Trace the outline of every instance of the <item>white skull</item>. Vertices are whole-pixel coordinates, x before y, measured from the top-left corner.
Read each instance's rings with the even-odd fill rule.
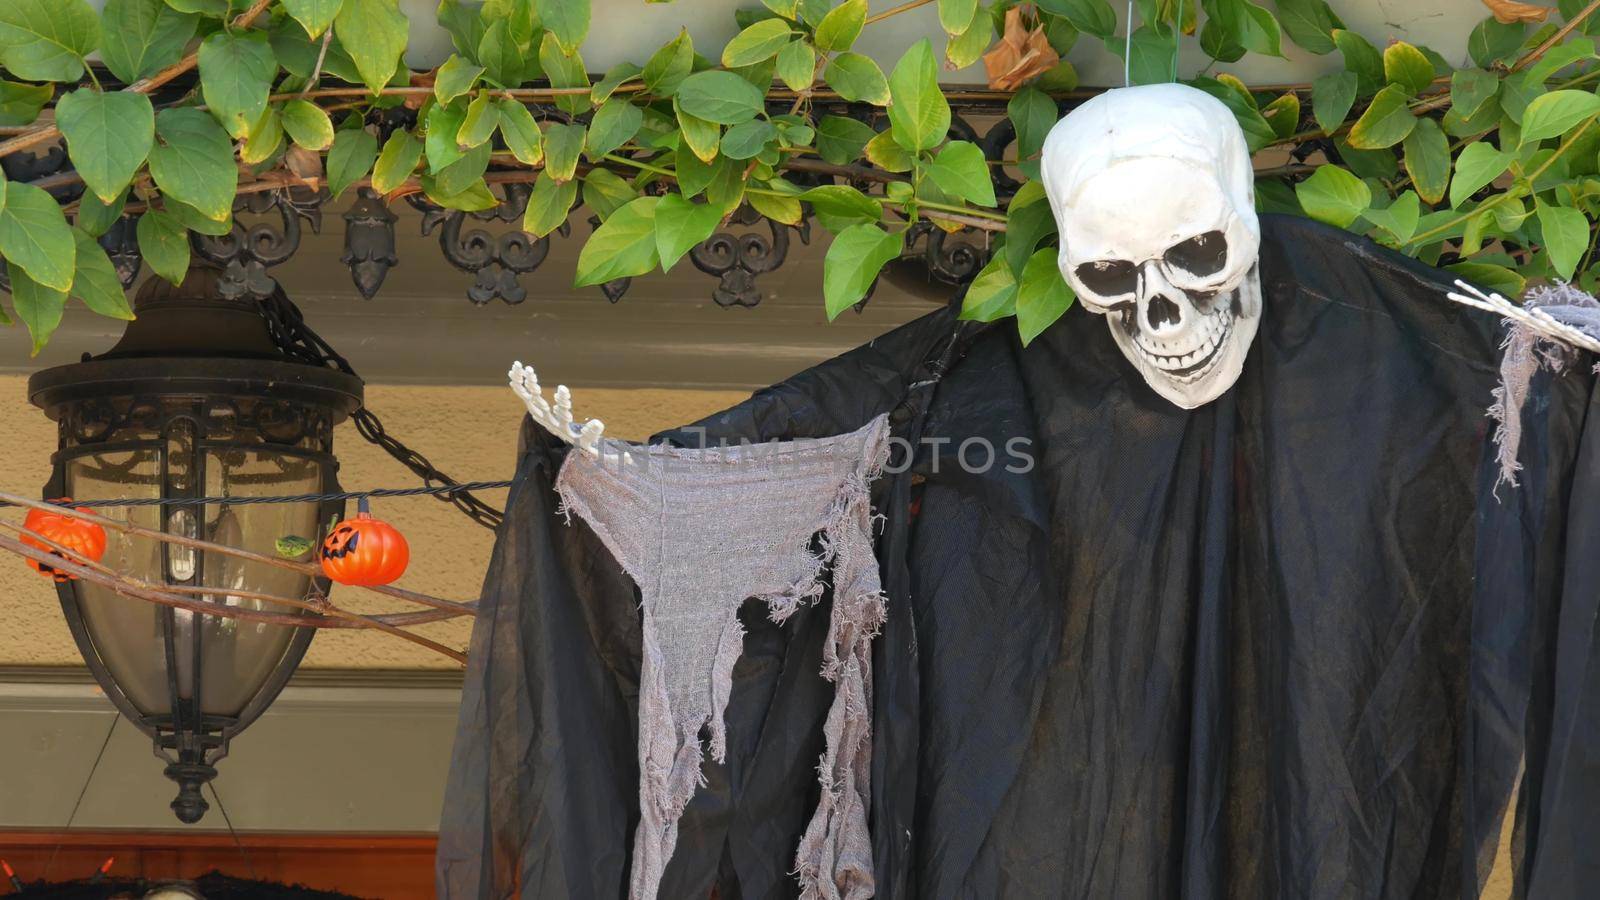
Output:
[[[1244,136],[1227,106],[1200,90],[1174,83],[1112,89],[1082,104],[1054,126],[1043,145],[1041,176],[1061,236],[1058,266],[1089,310],[1105,315],[1118,347],[1157,393],[1179,406],[1190,410],[1217,398],[1236,382],[1258,325],[1262,305],[1258,272],[1259,226],[1254,208],[1251,158]]]

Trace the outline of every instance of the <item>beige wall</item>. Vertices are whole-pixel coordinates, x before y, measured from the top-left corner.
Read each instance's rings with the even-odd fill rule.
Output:
[[[388,431],[460,480],[497,480],[511,476],[523,406],[507,388],[489,387],[375,385],[367,387],[368,406],[382,418]],[[492,547],[492,535],[437,499],[419,497],[379,500],[374,511],[403,529],[412,548],[412,564],[399,586],[453,599],[476,598]],[[7,553],[0,556],[0,665],[77,665],[82,663],[61,615],[53,586]],[[577,387],[577,412],[605,420],[608,433],[625,438],[641,438],[659,429],[688,422],[742,400],[747,394],[729,391],[630,390]],[[24,376],[0,377],[0,488],[35,497],[47,478],[55,439],[54,425],[27,402]],[[342,629],[323,631],[313,643],[304,665],[315,668],[453,668],[450,660],[389,636]],[[341,426],[334,440],[345,488],[412,486],[418,482],[403,466],[360,438],[348,424]],[[459,620],[424,627],[422,633],[453,646],[465,647],[470,623]],[[338,588],[333,600],[361,611],[395,609],[394,603]],[[486,497],[499,506],[505,493],[496,491]],[[0,515],[19,517],[13,509]]]

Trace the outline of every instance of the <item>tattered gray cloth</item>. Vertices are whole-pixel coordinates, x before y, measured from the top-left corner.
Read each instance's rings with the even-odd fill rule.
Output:
[[[870,642],[884,619],[884,604],[872,542],[869,485],[887,459],[887,417],[880,416],[857,431],[835,437],[696,449],[656,445],[643,447],[605,439],[600,455],[570,452],[555,484],[566,510],[580,514],[639,587],[642,601],[642,665],[639,706],[640,822],[636,833],[630,897],[653,899],[677,840],[677,822],[702,779],[700,729],[708,726],[712,757],[723,762],[727,742],[723,718],[744,636],[737,611],[748,597],[763,600],[776,623],[824,594],[823,570],[831,568],[832,615],[822,674],[837,687],[825,724],[826,748],[820,764],[821,800],[797,851],[796,866],[804,898],[864,898],[873,895],[872,853],[866,810],[869,796],[871,691]]]

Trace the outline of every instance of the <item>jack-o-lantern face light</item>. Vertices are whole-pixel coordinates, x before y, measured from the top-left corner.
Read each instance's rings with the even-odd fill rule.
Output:
[[[403,535],[392,526],[371,516],[367,500],[363,498],[359,501],[357,518],[339,522],[324,540],[318,553],[324,574],[335,583],[351,586],[377,586],[391,583],[403,574],[409,562],[409,547]]]
[[[103,528],[97,523],[47,510],[33,509],[25,516],[24,527],[27,532],[31,532],[67,550],[68,554],[24,534],[21,539],[24,543],[41,550],[46,550],[59,557],[77,562],[88,561],[98,562],[104,555],[107,547],[107,537]],[[77,576],[68,574],[43,563],[31,559],[27,562],[34,570],[60,583],[75,580]],[[92,511],[81,507],[77,511],[87,513]],[[71,502],[67,497],[58,502]]]

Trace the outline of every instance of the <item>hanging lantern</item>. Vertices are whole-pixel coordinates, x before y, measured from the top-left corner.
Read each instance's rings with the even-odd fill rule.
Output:
[[[21,542],[38,549],[45,550],[63,558],[85,560],[99,562],[105,553],[107,538],[103,528],[96,523],[46,510],[31,509],[24,519],[24,529],[72,552],[70,557],[42,541],[22,535]],[[55,569],[44,563],[30,559],[26,562],[33,569],[60,582],[73,580],[77,577]],[[79,507],[80,512],[93,512],[85,508]],[[70,503],[70,499],[64,498],[61,502]]]
[[[214,271],[194,269],[178,288],[152,277],[135,300],[136,316],[117,345],[101,356],[38,372],[29,381],[30,400],[60,425],[53,474],[45,495],[94,500],[139,498],[165,501],[150,505],[95,508],[96,513],[152,529],[271,555],[283,535],[319,536],[342,515],[342,502],[230,503],[227,498],[337,492],[332,427],[360,405],[364,385],[355,376],[296,358],[284,345],[281,294],[262,302],[238,291],[224,297]],[[235,737],[276,698],[303,656],[315,629],[252,622],[133,601],[85,580],[57,583],[65,616],[86,663],[115,706],[152,739],[180,793],[171,806],[182,822],[198,822],[208,807],[200,791]],[[256,595],[307,598],[314,584],[310,575],[114,531],[103,538],[106,565],[151,583],[185,587],[212,603],[271,612],[300,612],[257,599]]]
[[[322,544],[319,555],[323,572],[330,580],[343,585],[368,587],[386,585],[398,579],[405,571],[409,562],[409,547],[403,535],[389,523],[372,518],[367,498],[363,497],[358,500],[358,514],[355,519],[342,521],[332,529]]]

